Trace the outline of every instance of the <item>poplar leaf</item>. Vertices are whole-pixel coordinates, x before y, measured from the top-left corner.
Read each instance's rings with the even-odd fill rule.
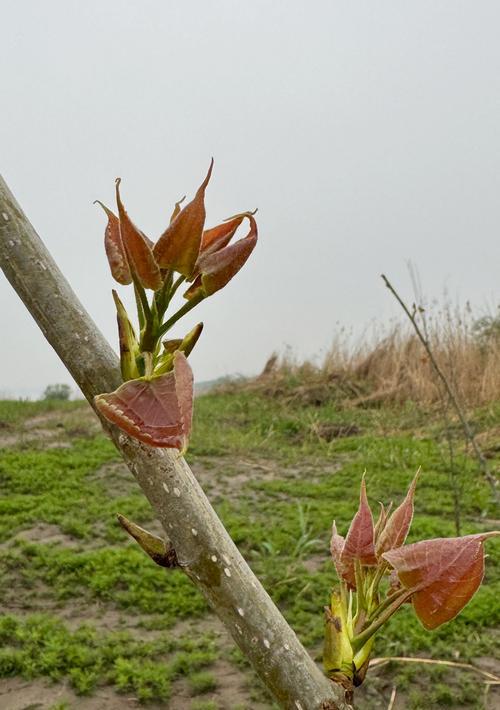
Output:
[[[344,564],[358,560],[363,565],[373,566],[377,564],[374,546],[374,526],[372,513],[368,503],[366,492],[366,487],[364,477],[361,484],[359,508],[352,521],[346,537],[343,552],[342,550],[341,561]]]
[[[487,538],[500,535],[498,532],[475,534],[457,538],[440,538],[423,541],[388,551],[382,555],[396,571],[403,587],[413,592],[412,601],[417,616],[427,629],[433,629],[454,618],[466,605],[480,586],[484,573],[484,552],[483,543]]]
[[[405,541],[411,525],[414,510],[413,501],[416,485],[419,473],[417,472],[402,503],[394,511],[387,521],[379,536],[376,547],[376,553],[378,558],[385,552],[392,549],[400,547]]]
[[[199,187],[193,200],[177,213],[174,219],[161,236],[154,247],[154,255],[159,265],[163,268],[171,268],[188,278],[192,275],[200,250],[203,228],[206,214],[204,201],[206,188],[210,179],[213,167],[213,158],[206,177]]]
[[[375,541],[377,541],[385,527],[392,504],[388,505],[387,510],[383,504],[384,503],[379,502],[380,508],[379,516],[375,524],[374,529],[374,537]]]
[[[112,276],[119,283],[126,286],[132,282],[132,277],[125,249],[121,238],[119,220],[117,216],[98,199],[94,202],[99,204],[105,212],[108,218],[108,222],[105,230],[104,245]]]
[[[135,275],[142,286],[157,291],[162,285],[162,279],[159,267],[154,258],[150,241],[134,224],[129,217],[121,200],[119,187],[121,181],[119,177],[116,181],[116,197],[119,214],[120,232],[122,241],[126,251],[133,275]]]
[[[245,217],[245,213],[242,213],[214,227],[203,232],[200,250],[200,256],[213,253],[227,246]]]
[[[237,274],[249,257],[257,242],[257,227],[254,217],[249,213],[245,215],[250,220],[250,229],[247,235],[235,243],[227,246],[214,252],[201,255],[197,263],[197,271],[200,272],[190,288],[184,293],[184,297],[190,299],[201,291],[206,298],[222,288]]]
[[[180,200],[175,203],[174,209],[171,215],[169,224],[171,224],[181,211],[181,205],[183,201],[184,201],[186,196],[184,195]]]
[[[345,544],[345,538],[339,534],[338,534],[335,520],[332,525],[332,535],[330,545],[330,549],[334,565],[339,579],[344,579],[349,584],[350,588],[355,589],[356,587],[354,565],[352,560],[346,561],[342,561],[342,554]]]
[[[345,538],[337,532],[336,522],[334,521],[332,525],[332,535],[330,545],[330,549],[333,560],[336,567],[340,562],[341,557],[345,542]]]
[[[191,369],[183,353],[177,351],[174,356],[174,364],[173,371],[150,379],[137,379],[126,382],[114,392],[98,395],[95,399],[95,405],[103,416],[131,436],[151,446],[174,448],[185,450],[191,432],[193,397],[193,378]]]

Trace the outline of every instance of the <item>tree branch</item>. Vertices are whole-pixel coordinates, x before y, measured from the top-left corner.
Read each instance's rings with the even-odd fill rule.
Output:
[[[340,710],[348,710],[343,689],[328,680],[311,659],[235,546],[185,461],[175,452],[150,448],[103,423],[154,510],[176,552],[179,564],[203,594],[280,705],[294,710],[316,710],[322,706]],[[92,406],[94,395],[115,389],[121,382],[118,359],[77,298],[0,176],[0,264],[10,282]]]

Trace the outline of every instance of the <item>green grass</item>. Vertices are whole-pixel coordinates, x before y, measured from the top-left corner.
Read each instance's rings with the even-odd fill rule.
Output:
[[[207,671],[199,671],[190,675],[188,680],[190,689],[192,695],[200,695],[215,690],[217,686],[217,682],[213,674]]]
[[[10,586],[12,578],[16,577],[18,590],[40,589],[41,582],[58,601],[77,597],[89,600],[108,601],[135,614],[142,612],[148,614],[159,613],[172,625],[177,619],[190,618],[203,614],[207,608],[201,596],[193,592],[193,588],[187,577],[177,570],[170,573],[155,568],[140,549],[128,546],[113,548],[103,547],[90,551],[78,549],[60,549],[56,546],[20,542],[3,554],[5,574],[2,584],[4,589]]]
[[[117,453],[103,435],[78,435],[79,427],[61,428],[71,447],[58,449],[11,447],[0,452],[0,601],[10,613],[0,621],[0,676],[45,677],[56,681],[67,680],[77,693],[91,693],[105,683],[144,702],[169,700],[175,680],[184,677],[190,694],[217,693],[217,678],[209,666],[220,657],[245,673],[249,672],[242,655],[207,637],[203,629],[189,638],[176,639],[176,622],[202,623],[208,612],[204,601],[182,572],[164,572],[128,541],[114,519],[117,511],[145,526],[152,524],[150,507],[127,472],[116,473]],[[456,534],[447,453],[439,418],[410,404],[399,408],[340,411],[333,403],[302,407],[252,393],[208,395],[197,399],[193,441],[187,458],[196,470],[205,470],[203,481],[216,502],[216,508],[232,536],[306,646],[320,659],[323,627],[322,610],[335,579],[327,548],[333,518],[343,534],[357,506],[360,479],[365,469],[370,503],[400,501],[418,466],[422,471],[417,490],[415,518],[409,540]],[[498,654],[500,607],[499,540],[488,541],[487,573],[483,587],[457,619],[434,632],[426,632],[407,606],[377,637],[375,655],[417,655],[461,661]],[[393,665],[366,682],[384,691],[395,683],[406,695],[409,707],[477,707],[484,689],[476,676],[439,669]],[[456,461],[461,489],[462,534],[491,529],[493,518],[498,518],[489,490],[457,436]],[[151,642],[135,639],[132,632],[105,633],[86,626],[70,632],[56,616],[76,603],[116,610],[155,638]],[[38,415],[48,403],[8,403],[0,403],[0,420],[20,427],[24,418]],[[360,434],[327,442],[316,436],[315,423],[356,424]],[[474,413],[473,422],[479,431],[499,425],[500,406],[495,405]],[[45,525],[61,534],[52,541],[36,538]],[[193,700],[192,708],[218,707],[216,698]],[[372,695],[363,694],[363,707],[377,707]],[[49,605],[52,616],[40,616],[35,613]],[[13,613],[20,600],[24,609],[17,616]],[[240,476],[237,487],[230,484],[235,474]],[[68,403],[72,419],[79,415]],[[28,540],[23,537],[25,530],[33,530]],[[253,690],[262,702],[263,691]]]
[[[219,710],[221,706],[217,702],[209,700],[208,701],[202,700],[202,701],[198,700],[191,703],[191,710]],[[234,710],[238,710],[235,707]]]
[[[128,481],[132,484],[112,497],[108,496],[105,476],[98,478],[95,474],[104,464],[116,461],[116,452],[110,441],[100,436],[73,441],[70,449],[30,450],[13,450],[3,451],[0,458],[0,542],[10,538],[19,531],[37,523],[58,525],[62,532],[82,540],[95,539],[97,525],[100,535],[110,543],[123,539],[116,525],[115,514],[120,512],[134,519],[150,521],[152,517],[149,505],[133,482],[131,474]]]
[[[176,638],[164,633],[153,641],[146,642],[135,640],[130,633],[120,632],[106,634],[100,633],[90,626],[82,626],[72,633],[55,618],[43,615],[30,615],[22,620],[8,614],[0,619],[0,678],[18,675],[28,680],[44,676],[53,681],[67,679],[77,694],[83,695],[90,694],[100,684],[106,683],[115,687],[118,692],[133,692],[141,702],[152,700],[165,700],[169,699],[172,680],[189,675],[189,682],[202,693],[208,685],[208,676],[201,671],[193,674],[192,670],[202,668],[215,660],[214,645],[210,638],[200,637],[194,641],[190,638]]]
[[[32,401],[12,400],[0,400],[0,427],[11,426],[17,424],[29,417],[33,417],[53,412],[60,412],[77,411],[87,404],[82,400],[65,401],[49,400]]]

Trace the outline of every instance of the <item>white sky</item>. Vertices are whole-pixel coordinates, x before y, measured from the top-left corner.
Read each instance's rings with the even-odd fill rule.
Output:
[[[204,319],[206,329],[191,360],[199,382],[229,373],[259,372],[270,352],[289,345],[300,355],[315,355],[327,349],[339,322],[357,330],[374,318],[385,321],[398,311],[378,277],[383,270],[411,298],[407,259],[418,265],[426,293],[431,299],[447,289],[452,297],[491,307],[499,299],[500,233],[500,3],[481,0],[302,0],[231,0],[100,0],[5,0],[2,4],[0,170],[93,318],[112,343],[116,343],[112,282],[102,245],[105,220],[94,198],[112,205],[115,176],[122,176],[123,199],[132,217],[153,239],[163,231],[175,200],[196,190],[213,154],[217,163],[207,194],[208,225],[240,211],[259,207],[260,242],[247,265],[227,288],[207,301],[185,326]],[[4,278],[0,275],[0,393],[37,396],[48,383],[71,381]]]

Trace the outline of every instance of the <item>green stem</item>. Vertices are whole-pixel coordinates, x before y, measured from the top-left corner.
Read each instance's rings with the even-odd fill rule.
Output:
[[[169,295],[168,302],[169,304],[172,299],[180,285],[185,281],[185,277],[181,274],[172,285]]]
[[[141,328],[144,327],[144,321],[148,322],[147,321],[151,319],[151,312],[147,297],[145,290],[142,285],[141,285],[134,276],[134,289],[136,297],[138,312],[138,316]],[[142,313],[143,322],[141,325],[141,311]]]
[[[159,337],[158,332],[158,322],[156,314],[154,318],[150,312],[150,317],[146,319],[146,324],[141,334],[140,347],[141,352],[147,352],[154,353],[156,350]]]
[[[399,598],[399,595],[405,590],[400,589],[387,596],[385,600],[378,605],[371,613],[368,618],[368,623],[372,623],[386,608],[392,604],[395,599]]]
[[[155,301],[157,308],[160,322],[161,321],[166,310],[169,301],[169,297],[172,286],[173,276],[173,271],[169,268],[164,280],[163,285],[160,290],[155,293]]]
[[[169,289],[164,301],[162,304],[163,308],[162,309],[160,320],[162,319],[180,285],[185,281],[185,276],[181,275],[172,283],[173,272],[171,272],[171,276]]]
[[[138,287],[134,282],[134,292],[136,303],[138,317],[139,327],[140,332],[144,328],[145,322],[145,316],[141,299]]]
[[[206,297],[202,294],[198,294],[188,301],[168,320],[159,328],[158,335],[160,337],[164,335],[177,321],[191,310],[202,301]]]
[[[366,607],[366,602],[364,586],[364,576],[359,559],[355,559],[355,570],[356,592],[356,613],[353,620],[353,627],[356,628],[358,622],[362,612]]]
[[[145,375],[147,378],[151,378],[153,374],[153,357],[151,352],[143,352],[142,354],[144,359],[145,371]]]
[[[352,614],[352,592],[348,591],[346,583],[342,580],[340,583],[340,594],[342,603],[342,607],[346,610],[347,615],[347,619],[348,631],[350,637],[353,633]]]
[[[154,296],[152,300],[152,307],[150,307],[145,289],[134,276],[134,288],[136,299],[139,323],[141,328],[140,351],[154,352],[158,337],[157,333],[158,327],[158,316]]]
[[[394,601],[391,605],[387,607],[381,615],[361,633],[353,637],[351,643],[352,647],[355,652],[359,650],[397,610],[413,593],[413,591],[403,590]]]
[[[379,565],[375,573],[374,577],[370,586],[368,594],[371,601],[377,592],[379,584],[388,566],[387,562],[380,563],[379,561]]]

